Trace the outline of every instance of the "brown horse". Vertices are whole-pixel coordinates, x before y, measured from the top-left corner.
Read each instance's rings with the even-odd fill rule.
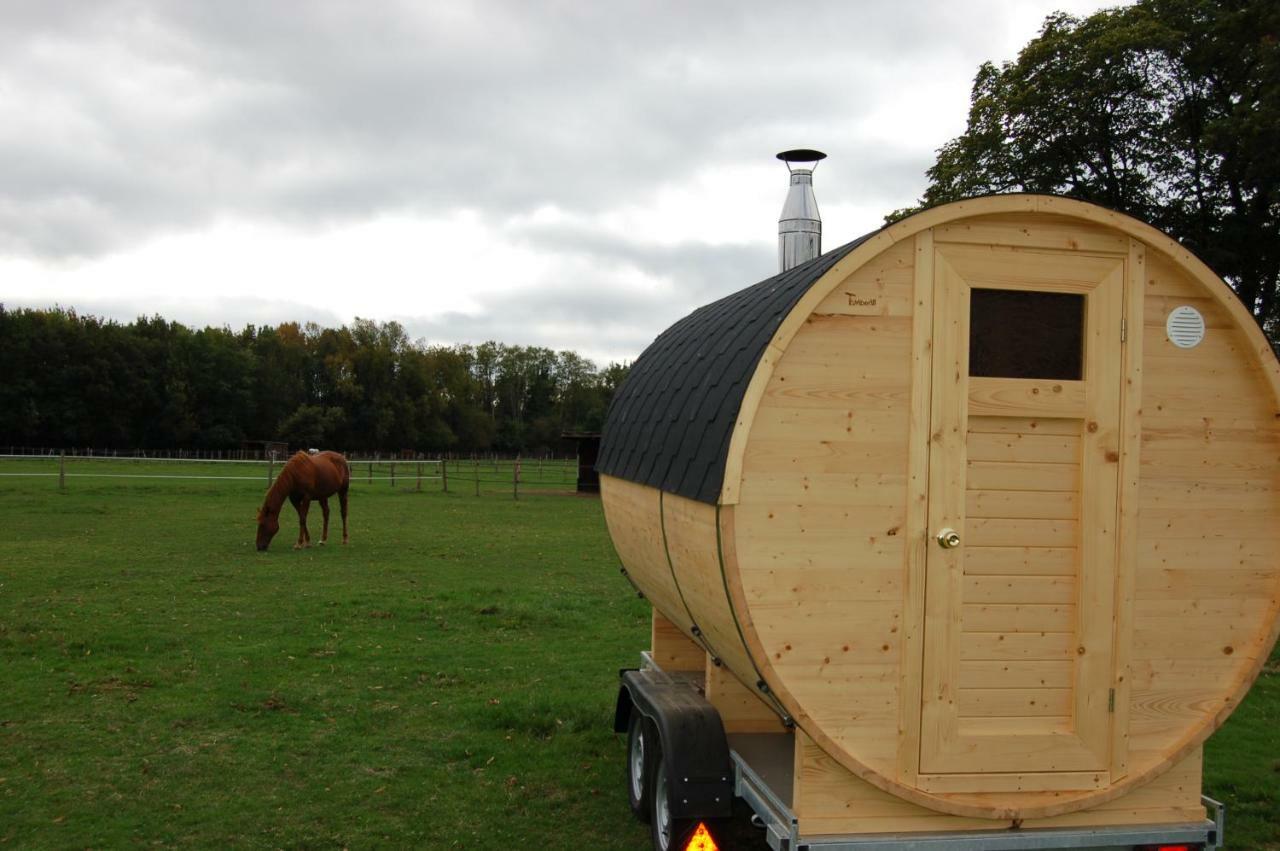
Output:
[[[280,527],[280,511],[287,496],[298,512],[300,530],[295,549],[310,547],[310,535],[305,522],[311,500],[318,499],[323,513],[322,545],[327,541],[329,517],[328,497],[336,493],[339,499],[343,528],[342,544],[348,543],[347,521],[350,472],[348,462],[342,454],[327,451],[313,455],[299,451],[284,466],[268,491],[257,518],[258,522],[256,544],[258,551],[265,551]]]

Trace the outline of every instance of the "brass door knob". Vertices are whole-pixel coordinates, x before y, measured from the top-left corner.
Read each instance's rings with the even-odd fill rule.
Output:
[[[939,546],[945,549],[950,549],[959,546],[961,542],[960,536],[955,530],[948,527],[939,531],[936,537]]]

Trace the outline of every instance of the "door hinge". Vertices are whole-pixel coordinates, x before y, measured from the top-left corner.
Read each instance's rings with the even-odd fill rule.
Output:
[[[1108,713],[1114,713],[1115,709],[1115,689],[1112,687],[1109,691],[1108,704]]]
[[[1127,338],[1127,319],[1122,318],[1121,323],[1121,333],[1120,338],[1122,343],[1126,342]]]

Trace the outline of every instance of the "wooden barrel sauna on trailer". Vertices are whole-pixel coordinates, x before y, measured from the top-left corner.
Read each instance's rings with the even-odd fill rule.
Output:
[[[637,360],[611,407],[598,466],[607,525],[626,574],[654,608],[649,673],[668,686],[623,682],[616,727],[649,738],[648,755],[631,750],[632,807],[648,816],[654,795],[652,753],[662,750],[685,770],[659,779],[672,801],[664,819],[723,814],[723,770],[690,768],[690,745],[664,726],[661,691],[688,672],[712,714],[695,722],[701,750],[732,751],[733,792],[757,797],[775,849],[840,835],[848,847],[883,834],[956,835],[990,830],[974,848],[1058,847],[1027,843],[1037,830],[1099,829],[1114,840],[1146,825],[1202,825],[1201,758],[1203,741],[1229,716],[1260,672],[1280,629],[1280,368],[1266,338],[1226,284],[1179,244],[1139,220],[1059,196],[1009,195],[980,198],[927,210],[697,310],[664,332]],[[762,770],[749,753],[767,740],[787,750]],[[1214,831],[1191,834],[1212,848]]]

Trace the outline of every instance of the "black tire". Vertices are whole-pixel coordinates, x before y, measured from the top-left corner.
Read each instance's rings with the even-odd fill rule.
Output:
[[[685,843],[696,827],[696,822],[670,817],[671,801],[664,758],[659,747],[651,777],[652,816],[650,822],[652,843],[654,851],[682,851]]]
[[[650,821],[652,810],[652,779],[657,736],[654,728],[638,711],[632,711],[628,732],[626,760],[626,781],[629,803],[634,816],[644,824]]]

